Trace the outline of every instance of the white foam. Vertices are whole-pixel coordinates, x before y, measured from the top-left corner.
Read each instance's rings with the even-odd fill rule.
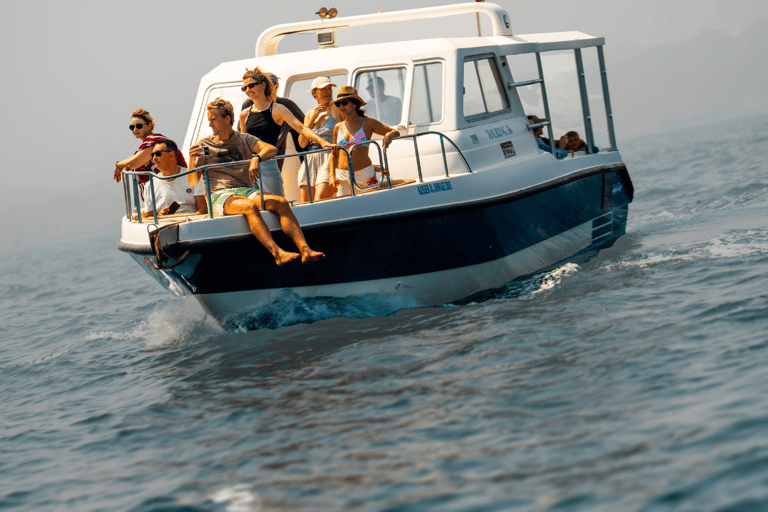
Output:
[[[219,324],[204,311],[194,299],[186,297],[181,299],[168,298],[168,300],[150,312],[145,320],[126,332],[102,331],[89,333],[86,337],[86,341],[93,341],[103,339],[108,339],[119,341],[138,339],[143,339],[148,347],[156,347],[169,344],[173,344],[188,338],[194,334],[196,339],[200,339],[201,333],[211,335],[223,332]]]
[[[562,280],[578,272],[580,268],[576,263],[566,263],[565,265],[543,275],[543,277],[540,282],[538,288],[530,294],[534,295],[553,289],[562,282]]]
[[[227,504],[226,508],[227,512],[259,512],[263,510],[263,506],[262,499],[256,494],[245,484],[241,484],[230,487],[226,487],[210,495],[209,498],[216,503]]]

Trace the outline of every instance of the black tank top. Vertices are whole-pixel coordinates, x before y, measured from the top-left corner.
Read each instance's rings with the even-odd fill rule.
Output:
[[[273,101],[267,110],[259,112],[254,112],[250,109],[246,121],[246,132],[257,137],[261,140],[276,147],[281,127],[274,120],[272,116],[272,107],[274,103]]]

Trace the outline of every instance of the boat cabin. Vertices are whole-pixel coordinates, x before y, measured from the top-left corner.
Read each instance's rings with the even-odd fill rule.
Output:
[[[286,24],[267,29],[259,38],[254,58],[222,63],[202,78],[182,149],[185,153],[199,139],[211,134],[206,117],[206,105],[218,97],[231,101],[237,112],[247,97],[241,89],[244,69],[257,67],[280,77],[279,96],[290,98],[306,112],[317,105],[309,90],[311,82],[318,76],[328,76],[336,86],[353,85],[364,100],[367,115],[399,130],[401,134],[384,155],[376,143],[370,148],[371,160],[388,170],[394,183],[423,182],[448,176],[515,164],[527,158],[538,157],[544,152],[532,131],[537,127],[547,128],[550,142],[555,139],[542,62],[542,53],[570,51],[574,55],[578,81],[570,87],[570,108],[582,114],[577,127],[572,116],[561,132],[577,128],[588,149],[573,156],[590,157],[597,147],[592,121],[582,51],[593,50],[598,58],[608,144],[598,149],[603,153],[615,151],[616,147],[603,53],[604,39],[577,32],[513,35],[509,14],[496,4],[470,3],[442,7]],[[479,16],[486,16],[491,20],[492,34],[485,36],[392,42],[336,47],[336,32],[345,28],[467,14]],[[278,54],[278,43],[284,36],[316,32],[319,46],[316,50]],[[288,158],[282,172],[286,197],[297,205],[298,195],[297,176],[300,161],[296,156]],[[516,80],[517,71],[512,64],[519,55],[535,59],[537,75],[527,80]],[[521,102],[519,90],[537,95],[535,112]],[[529,114],[537,114],[542,121],[532,125],[528,121]],[[551,159],[556,157],[555,144],[550,144]],[[296,153],[290,141],[287,153]]]

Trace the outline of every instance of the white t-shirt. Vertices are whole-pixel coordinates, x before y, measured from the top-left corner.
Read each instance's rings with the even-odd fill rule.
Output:
[[[155,198],[158,212],[171,205],[175,201],[181,206],[175,213],[195,213],[197,210],[194,196],[198,195],[205,196],[205,189],[204,180],[201,179],[194,188],[190,185],[186,175],[172,180],[167,180],[153,179],[155,191]],[[142,211],[152,213],[152,202],[151,189],[149,183],[145,184],[145,203]],[[180,173],[187,172],[186,168],[180,166]]]

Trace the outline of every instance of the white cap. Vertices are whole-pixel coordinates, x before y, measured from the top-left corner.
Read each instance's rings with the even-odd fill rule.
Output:
[[[335,87],[337,84],[332,83],[328,77],[321,76],[314,79],[308,92],[312,92],[312,90],[326,87],[326,86],[330,85]]]

